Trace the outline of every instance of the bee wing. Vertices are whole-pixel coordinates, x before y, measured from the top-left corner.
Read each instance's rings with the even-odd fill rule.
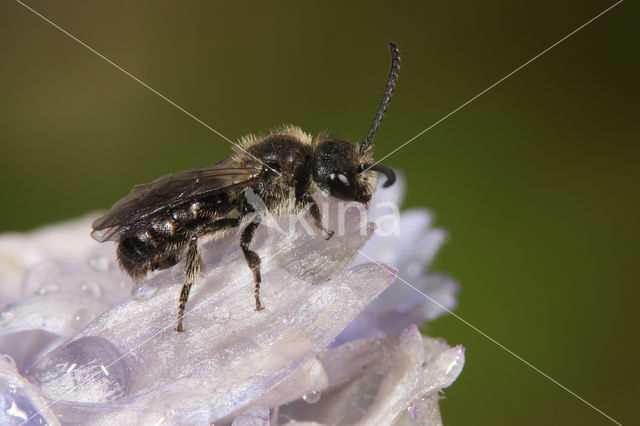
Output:
[[[220,162],[198,168],[163,176],[149,183],[134,186],[128,195],[120,200],[103,216],[95,220],[92,225],[93,229],[92,237],[98,241],[117,240],[119,230],[178,205],[191,202],[199,198],[226,191],[232,187],[239,189],[250,185],[255,182],[261,169],[260,164],[241,167],[233,162],[232,158],[228,157]]]

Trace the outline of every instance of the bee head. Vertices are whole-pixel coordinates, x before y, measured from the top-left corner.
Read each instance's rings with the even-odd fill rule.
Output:
[[[396,177],[393,170],[373,161],[371,152],[375,134],[387,110],[395,88],[400,66],[400,55],[398,49],[393,43],[389,43],[392,60],[391,68],[381,102],[366,139],[358,146],[346,140],[335,140],[320,138],[315,150],[313,162],[313,180],[320,189],[328,191],[331,196],[344,200],[365,203],[370,201],[376,182],[375,172],[381,172],[387,177],[383,187],[390,187],[395,181]]]
[[[347,201],[356,201],[362,203],[368,203],[375,188],[376,179],[375,172],[384,173],[387,179],[383,187],[387,187],[395,182],[395,174],[392,169],[378,164],[372,165],[366,162],[367,156],[362,155],[355,144],[345,140],[329,140],[319,141],[315,151],[312,167],[313,179],[319,189],[326,191],[333,197]]]

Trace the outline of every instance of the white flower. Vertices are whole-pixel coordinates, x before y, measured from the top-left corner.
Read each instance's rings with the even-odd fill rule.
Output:
[[[185,316],[186,333],[173,331],[182,272],[180,266],[152,275],[133,291],[130,279],[116,267],[113,244],[98,244],[89,239],[90,217],[23,234],[0,236],[0,299],[7,307],[0,315],[0,353],[8,354],[0,359],[1,424],[43,423],[140,424],[298,424],[313,421],[317,424],[387,424],[412,420],[424,424],[439,423],[438,391],[450,385],[462,370],[464,350],[421,335],[411,323],[438,315],[420,295],[407,293],[402,283],[394,283],[396,270],[378,263],[382,261],[399,266],[401,275],[452,308],[456,285],[423,274],[422,266],[429,261],[442,238],[438,231],[429,231],[422,212],[403,216],[401,237],[385,242],[374,236],[364,251],[377,263],[353,261],[375,231],[372,225],[360,236],[358,215],[347,213],[344,233],[326,241],[298,226],[291,232],[279,233],[262,226],[252,244],[263,259],[262,312],[253,312],[253,279],[240,250],[236,232],[204,245],[205,277],[195,283]],[[361,313],[375,319],[362,328],[352,322]],[[329,226],[335,226],[337,205],[330,201]],[[419,251],[411,250],[411,244],[425,244]],[[358,330],[342,331],[350,324]],[[393,327],[382,327],[381,317],[387,323]],[[381,338],[351,340],[362,336]]]

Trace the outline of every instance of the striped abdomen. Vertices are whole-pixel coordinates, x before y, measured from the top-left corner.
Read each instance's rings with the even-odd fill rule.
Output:
[[[143,227],[137,227],[129,229],[121,236],[117,251],[118,260],[122,268],[135,279],[142,279],[148,271],[165,269],[173,266],[182,260],[185,246],[198,225],[202,216],[199,203],[193,203],[187,206],[179,208]]]

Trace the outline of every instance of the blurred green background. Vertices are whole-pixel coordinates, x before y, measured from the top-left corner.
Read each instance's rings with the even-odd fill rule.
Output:
[[[458,314],[623,424],[636,420],[640,376],[637,333],[639,204],[637,61],[638,55],[637,12],[627,0],[387,159],[384,163],[403,171],[409,181],[406,207],[428,206],[451,237],[433,267],[455,276],[462,285]],[[323,129],[352,140],[363,138],[375,112],[389,65],[387,41],[396,41],[404,57],[397,93],[375,142],[380,158],[607,8],[615,1],[508,1],[308,3],[296,2],[125,2],[29,0],[29,5],[231,139],[291,122],[314,134]],[[209,163],[231,153],[229,144],[13,0],[0,2],[0,141],[2,149],[0,231],[26,230],[108,207],[137,183],[147,182],[163,174]],[[607,419],[450,315],[427,325],[427,332],[467,348],[467,365],[441,404],[445,425],[611,424]]]

